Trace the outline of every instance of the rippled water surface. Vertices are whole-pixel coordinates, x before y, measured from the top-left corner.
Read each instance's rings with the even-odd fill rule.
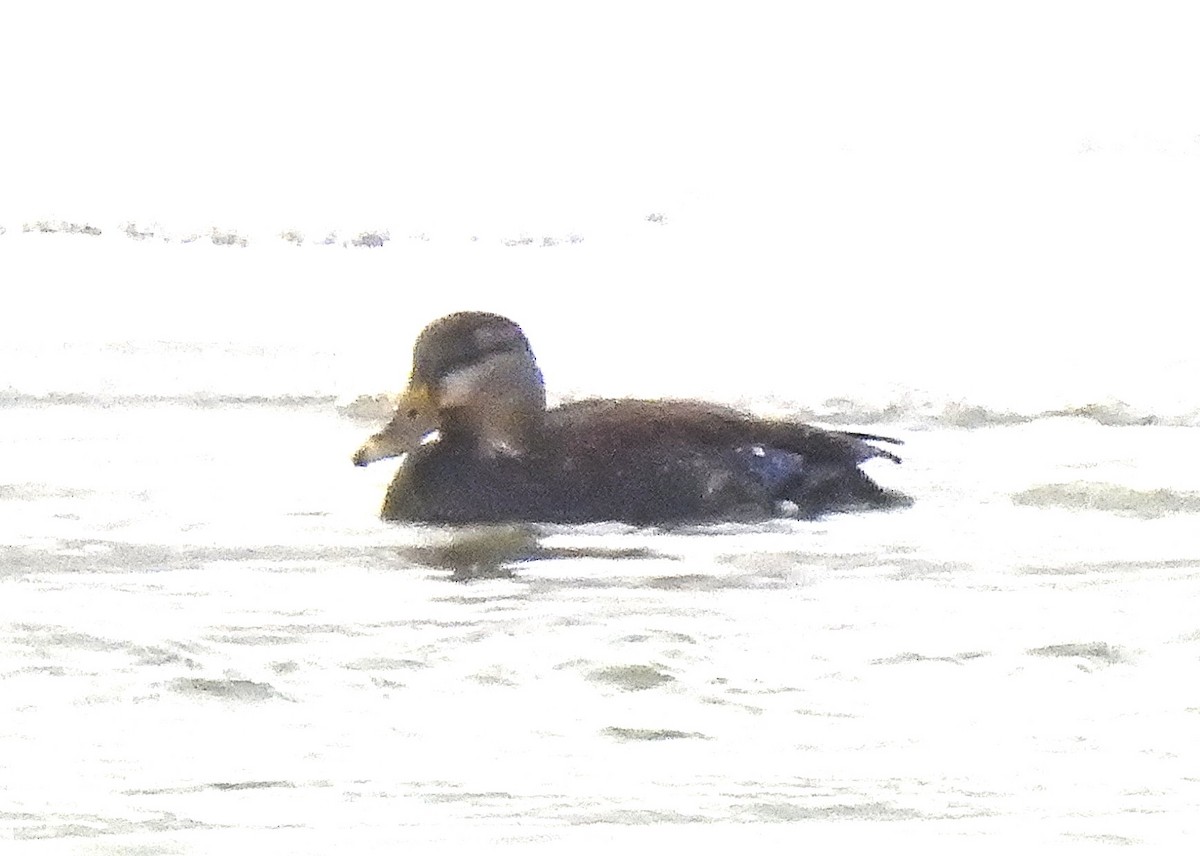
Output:
[[[898,424],[870,428],[906,438],[904,466],[879,463],[877,478],[918,498],[911,510],[821,520],[654,531],[617,526],[436,530],[383,524],[374,516],[392,467],[355,470],[347,459],[367,429],[322,405],[194,407],[155,402],[144,406],[10,406],[3,411],[1,507],[9,537],[0,553],[0,667],[6,697],[0,727],[0,834],[9,853],[388,852],[397,844],[456,842],[482,848],[735,843],[752,834],[766,843],[884,844],[895,839],[973,848],[985,843],[1163,843],[1197,827],[1200,703],[1200,540],[1195,513],[1200,473],[1182,468],[1195,428],[1111,427],[1071,418],[967,430]]]
[[[0,484],[0,856],[102,854],[674,853],[1036,853],[1067,849],[1191,852],[1200,829],[1200,385],[1193,292],[1200,279],[1200,54],[1186,3],[956,3],[629,4],[425,3],[279,4],[212,1],[202,4],[8,3],[0,27]],[[613,525],[449,530],[383,524],[377,513],[395,462],[354,469],[349,460],[406,381],[413,340],[434,319],[459,310],[497,311],[523,326],[554,401],[595,396],[702,398],[764,415],[900,437],[904,464],[869,461],[872,477],[915,498],[909,509],[817,521],[645,530]]]

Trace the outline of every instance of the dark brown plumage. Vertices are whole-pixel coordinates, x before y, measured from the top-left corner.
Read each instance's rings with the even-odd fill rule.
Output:
[[[416,340],[411,381],[390,424],[355,453],[355,463],[363,465],[384,457],[406,455],[384,499],[385,519],[456,523],[503,521],[577,522],[615,520],[641,524],[760,519],[781,513],[810,517],[834,511],[883,508],[909,503],[907,497],[878,487],[858,466],[872,457],[900,458],[875,444],[898,442],[885,437],[828,430],[794,422],[760,419],[733,409],[694,401],[584,400],[546,410],[541,375],[526,337],[516,324],[498,315],[465,311],[433,322]]]

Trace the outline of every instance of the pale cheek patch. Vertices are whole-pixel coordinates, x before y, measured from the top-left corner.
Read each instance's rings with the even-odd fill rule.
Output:
[[[459,407],[469,404],[476,399],[476,394],[487,372],[484,366],[470,366],[455,371],[445,376],[439,384],[439,400],[442,408]]]

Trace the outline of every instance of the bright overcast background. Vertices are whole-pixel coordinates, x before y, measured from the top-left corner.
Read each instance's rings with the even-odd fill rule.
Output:
[[[904,237],[1004,228],[1014,238],[1030,228],[1009,215],[1018,208],[1038,226],[1080,230],[1102,198],[1089,198],[1078,170],[1090,159],[1123,159],[1122,179],[1106,189],[1141,209],[1123,225],[1196,218],[1196,163],[1200,153],[1200,58],[1191,4],[1077,2],[611,3],[216,2],[19,3],[6,6],[2,31],[4,217],[214,216],[231,218],[384,217],[417,210],[429,217],[566,216],[622,204],[711,204],[731,220],[855,218],[868,229],[886,220]],[[894,200],[889,207],[858,206],[865,198]]]
[[[720,282],[749,297],[757,286],[814,336],[837,307],[905,306],[912,315],[914,349],[937,333],[960,352],[986,329],[998,347],[1014,350],[1013,338],[1047,339],[1068,328],[1094,331],[1059,348],[1062,361],[1090,341],[1098,355],[1191,339],[1190,296],[1200,278],[1200,17],[1192,3],[1122,2],[523,3],[13,2],[0,23],[3,118],[0,133],[0,220],[13,240],[22,223],[47,217],[112,227],[127,220],[275,235],[282,229],[385,228],[451,242],[477,234],[581,234],[593,243],[657,213],[693,242],[685,258],[609,276],[644,296],[667,283]],[[748,320],[781,331],[781,312],[759,312]],[[796,316],[801,288],[820,304]],[[940,313],[957,318],[954,326],[923,321]]]

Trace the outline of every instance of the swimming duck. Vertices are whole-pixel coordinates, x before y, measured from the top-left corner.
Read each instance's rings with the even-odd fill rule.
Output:
[[[518,324],[497,314],[461,311],[432,322],[416,338],[410,381],[390,422],[352,456],[356,466],[395,456],[405,456],[383,502],[383,519],[445,523],[622,521],[642,525],[767,518],[781,513],[811,518],[829,512],[908,505],[908,497],[880,487],[858,467],[870,458],[901,459],[878,444],[899,442],[880,436],[824,429],[790,421],[762,419],[728,407],[694,401],[586,399],[547,409],[543,378],[528,340]]]

